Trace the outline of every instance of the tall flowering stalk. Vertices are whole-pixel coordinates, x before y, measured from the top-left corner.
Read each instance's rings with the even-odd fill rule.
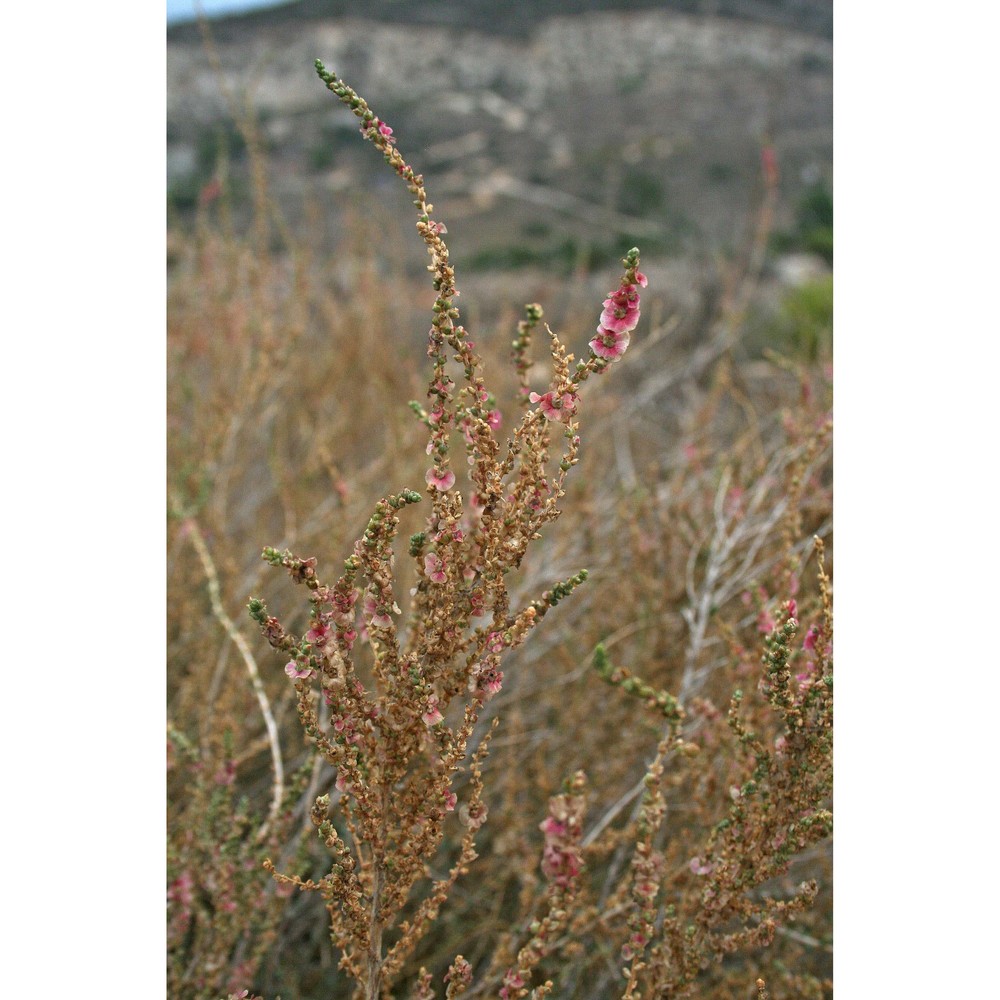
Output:
[[[529,304],[513,350],[525,410],[505,440],[498,435],[503,421],[455,302],[458,292],[441,221],[434,220],[422,179],[400,153],[394,132],[353,90],[317,62],[317,72],[326,85],[361,120],[361,131],[406,184],[417,211],[417,229],[427,248],[436,296],[426,349],[431,369],[426,404],[410,404],[428,432],[426,483],[431,503],[423,528],[408,540],[417,580],[404,617],[397,587],[396,538],[403,510],[424,498],[409,487],[379,501],[334,584],[320,580],[316,559],[265,548],[263,557],[309,591],[310,621],[303,635],[292,634],[255,598],[248,608],[269,643],[283,655],[285,672],[295,688],[299,719],[316,752],[336,770],[335,795],[319,795],[311,809],[312,822],[334,860],[329,872],[317,881],[268,868],[279,882],[322,894],[328,908],[332,941],[341,953],[341,966],[368,1000],[389,995],[393,982],[435,919],[456,880],[476,857],[474,835],[486,819],[481,773],[491,730],[472,748],[483,707],[504,685],[503,660],[556,605],[588,577],[584,569],[519,608],[512,607],[506,581],[544,525],[557,518],[567,473],[579,460],[578,410],[582,383],[622,358],[639,318],[639,289],[646,286],[637,248],[626,254],[620,286],[608,294],[588,356],[578,362],[547,326],[553,377],[541,394],[528,386],[526,354],[543,310]],[[553,931],[581,871],[582,776],[578,776],[542,826],[547,841],[542,866],[554,898],[545,925]],[[453,813],[464,826],[457,859],[446,876],[432,880],[427,864],[436,856]],[[525,978],[546,949],[526,944],[503,987],[509,997],[526,995]],[[464,992],[472,972],[458,955],[448,973],[448,997]],[[466,767],[471,776],[460,804],[454,776]],[[432,995],[428,977],[422,973],[419,995]],[[465,463],[455,461],[455,444],[465,451]],[[455,469],[468,469],[468,489]]]

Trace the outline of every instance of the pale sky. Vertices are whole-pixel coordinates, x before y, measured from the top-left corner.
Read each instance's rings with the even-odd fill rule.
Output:
[[[201,0],[200,5],[206,15],[210,16],[228,13],[234,13],[251,9],[279,5],[287,0]],[[166,13],[168,23],[192,19],[196,16],[197,6],[197,0],[166,0]]]

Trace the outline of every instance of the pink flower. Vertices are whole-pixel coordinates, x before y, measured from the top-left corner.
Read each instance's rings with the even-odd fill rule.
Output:
[[[814,651],[819,633],[817,626],[813,625],[808,630],[803,640],[803,649],[809,651]]]
[[[427,471],[425,479],[429,487],[438,491],[443,492],[450,490],[454,486],[456,478],[454,472],[449,469],[439,470],[436,466]]]
[[[503,678],[503,673],[495,667],[485,663],[479,663],[477,670],[477,689],[481,694],[484,700],[489,700],[501,690]]]
[[[322,645],[325,641],[330,630],[329,626],[317,623],[306,634],[306,638],[310,643]]]
[[[431,695],[428,700],[426,709],[421,718],[428,727],[432,727],[443,721],[443,716],[439,709],[436,696]]]
[[[344,775],[342,771],[338,771],[338,775],[335,784],[336,789],[342,793],[347,794],[352,790],[352,787]]]
[[[168,890],[167,895],[167,899],[178,903],[185,907],[190,906],[193,901],[194,880],[192,876],[189,872],[185,871],[174,881]]]
[[[342,715],[334,715],[332,719],[332,728],[338,735],[342,736],[347,743],[352,744],[357,744],[361,741],[361,736],[356,730],[355,724],[352,718]]]
[[[380,609],[375,597],[370,593],[365,596],[363,603],[363,610],[371,626],[384,629],[389,628],[392,624],[392,620],[385,609]]]
[[[450,791],[446,793],[445,792],[444,801],[446,811],[453,811],[457,803],[457,793]]]
[[[639,294],[635,285],[625,284],[603,301],[604,308],[601,315],[601,325],[607,329],[617,332],[628,332],[635,328],[640,317],[639,302]]]
[[[307,667],[300,668],[297,662],[293,660],[288,662],[285,667],[285,672],[290,678],[297,679],[302,679],[309,678],[313,672],[311,668]]]
[[[502,1000],[510,1000],[524,985],[524,979],[515,969],[509,969],[505,974],[503,981],[504,984],[499,994]]]
[[[485,595],[482,590],[476,589],[469,594],[470,614],[473,617],[480,617],[486,614],[485,601]]]
[[[424,557],[424,565],[425,571],[431,580],[438,583],[443,583],[447,581],[447,575],[445,569],[445,565],[437,553],[430,553]]]
[[[705,875],[711,873],[714,866],[709,863],[704,863],[700,857],[693,857],[689,864],[690,870],[697,875]]]
[[[580,873],[583,867],[580,845],[584,804],[583,797],[564,794],[551,798],[549,805],[550,813],[540,826],[545,836],[541,868],[546,877],[559,886],[569,886]]]
[[[235,763],[232,761],[226,761],[223,766],[215,775],[215,780],[217,784],[225,786],[231,785],[235,781],[236,771]]]
[[[540,404],[540,408],[545,417],[550,420],[557,420],[567,422],[575,412],[578,399],[576,393],[568,392],[559,395],[551,391],[541,396],[533,391],[529,397],[530,402]]]
[[[630,332],[619,332],[599,327],[595,338],[590,341],[589,345],[596,356],[613,361],[618,360],[625,352],[630,342]]]
[[[540,825],[540,828],[547,838],[556,838],[564,836],[567,831],[567,823],[561,822],[552,816],[548,816]]]
[[[804,691],[811,685],[815,671],[815,662],[808,661],[803,672],[796,674],[796,679],[799,683],[799,688],[800,692]]]
[[[636,327],[640,314],[638,308],[619,307],[617,308],[612,305],[605,308],[600,317],[600,328],[619,333],[628,333]],[[612,302],[609,298],[606,302]]]
[[[488,412],[486,420],[490,427],[495,430],[499,428],[502,421],[502,417],[501,413],[497,408]]]

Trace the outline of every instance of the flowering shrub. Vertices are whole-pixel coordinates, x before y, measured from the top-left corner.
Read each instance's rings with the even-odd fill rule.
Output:
[[[427,489],[402,488],[377,502],[353,546],[344,535],[360,503],[329,455],[324,460],[336,500],[323,539],[350,547],[340,575],[327,583],[317,561],[279,544],[262,554],[308,594],[308,617],[283,624],[258,597],[249,601],[249,614],[278,656],[274,671],[260,665],[225,608],[209,543],[224,548],[232,522],[220,517],[215,538],[200,528],[215,506],[191,471],[175,502],[179,543],[191,543],[209,585],[212,615],[243,658],[265,731],[241,761],[263,751],[272,771],[270,811],[256,820],[234,796],[240,774],[237,752],[208,738],[201,750],[176,726],[170,744],[194,776],[178,782],[189,822],[171,839],[169,903],[172,996],[204,996],[207,990],[250,996],[269,962],[272,981],[308,996],[320,988],[305,966],[337,965],[340,978],[324,973],[326,995],[377,997],[730,996],[739,988],[766,996],[755,965],[731,961],[782,938],[785,972],[767,982],[774,996],[823,996],[822,967],[803,948],[826,953],[825,926],[807,923],[822,886],[810,877],[788,881],[795,866],[823,872],[831,823],[832,601],[821,536],[828,530],[828,435],[821,379],[799,372],[797,406],[732,438],[732,407],[743,405],[731,382],[717,377],[701,410],[678,421],[689,445],[655,489],[624,496],[592,477],[575,491],[567,473],[580,462],[580,415],[593,387],[582,387],[625,357],[648,284],[635,249],[625,256],[619,285],[605,298],[587,356],[580,360],[545,326],[552,374],[539,388],[531,350],[544,316],[540,305],[527,306],[510,350],[514,383],[486,382],[483,362],[461,320],[444,224],[434,219],[422,181],[398,149],[396,135],[352,89],[317,63],[320,79],[358,116],[362,131],[412,194],[435,294],[426,352],[430,372],[425,401],[409,404],[427,441],[423,452],[402,428],[399,466]],[[264,323],[260,366],[229,397],[233,419],[217,438],[223,456],[253,387],[264,413],[280,412],[267,399],[267,380],[297,360]],[[571,503],[578,528],[536,568],[529,555],[547,544],[543,533]],[[292,707],[309,746],[292,778],[284,775]],[[274,494],[289,526],[289,483],[307,476],[278,471]],[[322,901],[330,940],[314,937],[310,896]],[[575,566],[537,586],[539,573],[578,559]],[[724,461],[712,463],[717,440],[728,442]],[[226,710],[231,720],[246,715],[238,700]],[[642,664],[643,677],[614,661]]]

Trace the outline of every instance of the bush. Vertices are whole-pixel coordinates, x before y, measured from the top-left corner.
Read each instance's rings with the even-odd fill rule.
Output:
[[[647,430],[635,405],[658,372],[644,343],[629,344],[650,293],[633,247],[578,360],[529,304],[513,336],[510,371],[487,375],[456,307],[455,271],[420,177],[400,154],[394,134],[349,87],[319,66],[321,79],[361,119],[363,132],[411,192],[434,283],[425,401],[398,406],[418,390],[417,359],[402,337],[416,293],[401,276],[376,272],[363,236],[336,282],[284,231],[286,254],[277,256],[266,216],[247,240],[217,231],[204,207],[171,279],[170,827],[168,913],[172,996],[264,995],[580,997],[735,996],[765,972],[773,997],[823,996],[829,974],[829,868],[832,677],[831,585],[823,554],[830,521],[828,386],[821,371],[777,369],[753,399],[722,363],[680,373],[673,403]],[[248,600],[249,615],[277,656],[266,662],[236,609]],[[321,550],[347,556],[330,581],[318,558],[297,554]],[[531,348],[541,336],[551,359],[542,385]],[[628,391],[597,376],[632,365]],[[583,457],[580,427],[590,409],[594,449]],[[252,538],[273,540],[256,566],[247,558]],[[259,574],[268,565],[285,570],[285,583]]]

